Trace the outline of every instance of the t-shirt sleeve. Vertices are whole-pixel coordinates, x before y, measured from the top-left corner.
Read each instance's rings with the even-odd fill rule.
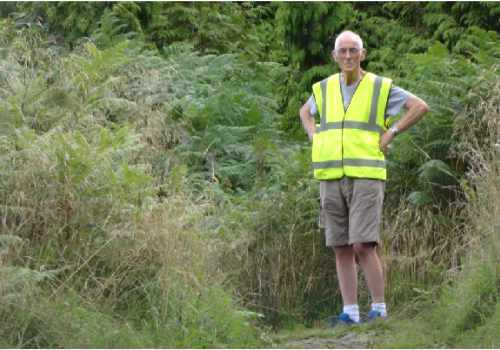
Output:
[[[307,102],[310,108],[310,112],[312,116],[313,115],[317,114],[317,108],[314,97],[315,96],[311,95]]]
[[[387,107],[387,115],[394,116],[398,114],[406,103],[409,97],[414,95],[407,91],[397,86],[392,85],[390,92]]]

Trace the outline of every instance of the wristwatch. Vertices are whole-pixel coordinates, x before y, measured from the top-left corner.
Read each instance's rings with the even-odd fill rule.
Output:
[[[389,130],[393,135],[394,136],[395,136],[400,133],[400,130],[395,126],[393,126],[389,128]]]

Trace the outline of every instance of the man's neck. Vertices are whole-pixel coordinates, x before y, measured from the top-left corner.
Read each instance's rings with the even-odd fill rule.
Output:
[[[343,80],[346,85],[351,85],[357,83],[362,77],[364,72],[360,69],[358,69],[353,71],[347,72],[342,72],[342,74]]]

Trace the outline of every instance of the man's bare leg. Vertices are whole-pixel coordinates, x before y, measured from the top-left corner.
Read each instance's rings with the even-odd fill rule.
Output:
[[[384,282],[382,265],[376,250],[376,246],[368,243],[361,243],[359,244],[354,244],[353,247],[356,255],[364,273],[367,284],[372,298],[371,310],[376,311],[375,315],[379,315],[384,317],[387,316],[387,312],[386,305],[384,301]]]
[[[359,308],[357,304],[357,270],[354,250],[352,246],[339,246],[334,248],[336,259],[336,267],[338,279],[343,301],[343,313],[348,314],[350,319],[356,322],[359,322]]]
[[[334,247],[336,259],[336,267],[338,280],[344,304],[357,304],[357,273],[355,257],[355,252],[352,246],[338,246]]]
[[[374,245],[370,244],[361,243],[359,244],[354,244],[353,248],[363,271],[372,299],[373,303],[384,303],[384,283],[383,272],[381,262]]]

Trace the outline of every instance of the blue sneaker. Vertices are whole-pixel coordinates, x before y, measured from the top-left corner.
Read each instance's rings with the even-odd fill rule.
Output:
[[[354,325],[359,323],[360,322],[356,322],[350,318],[350,316],[346,313],[341,313],[338,317],[333,316],[328,319],[328,321],[331,327],[335,327],[341,325],[345,325],[349,326]]]
[[[376,310],[372,310],[367,314],[368,322],[375,321],[377,319],[385,319],[385,316],[382,316],[381,312]]]

